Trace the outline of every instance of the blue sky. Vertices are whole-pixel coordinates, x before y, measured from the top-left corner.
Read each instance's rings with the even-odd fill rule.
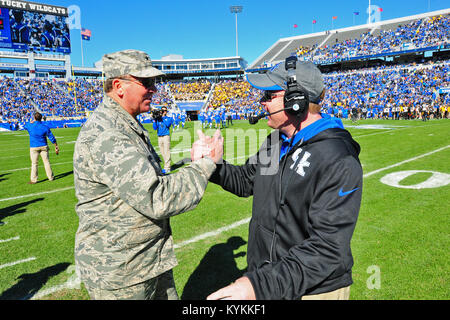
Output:
[[[324,0],[320,1],[250,0],[173,0],[169,1],[135,0],[122,1],[112,0],[48,0],[35,2],[64,6],[77,5],[81,11],[81,23],[83,27],[92,30],[92,41],[83,41],[84,66],[91,66],[106,53],[127,49],[138,49],[148,52],[152,59],[160,59],[164,56],[171,54],[181,55],[186,59],[210,58],[236,56],[235,15],[230,12],[230,5],[241,5],[245,8],[238,16],[239,42],[239,54],[250,64],[280,38],[312,33],[312,20],[318,20],[314,27],[315,32],[332,29],[332,16],[338,17],[333,23],[333,28],[342,28],[366,23],[368,16],[367,11],[369,0],[348,0],[342,1]],[[449,0],[371,0],[372,4],[383,8],[380,19],[387,20],[426,12],[450,8]],[[77,66],[82,65],[80,30],[71,30],[72,54],[72,63]],[[358,16],[354,16],[353,11],[361,12]],[[296,23],[299,28],[293,28]]]

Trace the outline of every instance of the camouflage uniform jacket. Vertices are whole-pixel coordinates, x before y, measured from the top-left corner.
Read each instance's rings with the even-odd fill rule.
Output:
[[[74,176],[77,201],[76,209],[79,219],[79,225],[75,241],[75,260],[77,269],[82,281],[89,287],[111,290],[127,287],[153,278],[173,268],[178,264],[174,253],[169,217],[194,209],[204,194],[208,180],[216,167],[211,159],[205,158],[195,162],[171,175],[163,176],[160,165],[160,160],[151,144],[147,130],[111,98],[105,96],[104,102],[90,117],[81,130],[75,146],[74,159]]]

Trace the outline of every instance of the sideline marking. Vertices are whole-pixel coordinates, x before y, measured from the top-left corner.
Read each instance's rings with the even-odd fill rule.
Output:
[[[363,177],[366,178],[370,176],[374,175],[378,173],[392,168],[397,167],[406,163],[414,161],[425,157],[441,151],[446,149],[450,147],[450,145],[446,145],[448,146],[443,147],[425,154],[406,160],[400,162],[380,169],[375,170],[364,175]]]
[[[208,232],[190,239],[174,245],[174,249],[178,249],[183,247],[189,244],[197,242],[203,240],[207,238],[216,236],[222,233],[238,227],[245,224],[249,222],[251,218],[247,218],[240,221],[234,223],[230,225],[223,227],[211,232]],[[79,289],[81,281],[76,274],[69,278],[65,283],[43,290],[39,291],[33,296],[28,299],[36,300],[56,292],[66,289]],[[27,298],[23,298],[23,300],[27,300]]]
[[[354,139],[371,136],[383,134],[387,133],[392,134],[398,132],[396,131],[400,131],[410,129],[423,128],[425,127],[438,126],[443,124],[434,124],[432,125],[426,125],[416,126],[400,127],[393,130],[387,130],[379,132],[372,133],[359,135],[352,135]],[[357,127],[354,128],[357,129]]]
[[[37,292],[37,293],[30,297],[30,296],[22,298],[21,300],[36,300],[41,299],[41,298],[59,291],[66,289],[80,289],[81,287],[81,281],[77,275],[76,273],[76,269],[75,265],[72,265],[67,268],[66,272],[70,274],[73,273],[73,274],[65,283],[58,285],[55,286],[48,289],[43,289]]]
[[[0,244],[3,243],[9,242],[12,241],[20,240],[20,236],[18,236],[13,238],[2,240],[0,240]]]
[[[410,159],[405,160],[395,164],[379,169],[375,170],[364,175],[363,177],[366,178],[373,175],[386,170],[399,166],[406,163],[411,162],[444,150],[450,147],[450,145],[446,146],[438,149]],[[9,198],[4,199],[0,199],[0,202],[14,200],[21,199],[29,197],[37,196],[59,192],[68,191],[66,190],[74,189],[74,185],[70,187],[45,192],[32,194]],[[232,160],[236,160],[245,157],[237,157],[233,159],[229,159],[228,161]]]
[[[3,172],[15,172],[20,171],[31,170],[31,166],[26,168],[13,169],[2,171]],[[68,162],[58,163],[51,163],[52,168],[54,166],[56,166],[70,164],[71,164],[74,162],[72,161]],[[39,167],[40,169],[44,168],[44,166],[40,164]]]
[[[189,244],[197,242],[205,239],[211,237],[216,236],[224,232],[245,224],[249,222],[252,218],[246,218],[230,225],[225,227],[220,228],[214,231],[208,232],[190,239],[174,245],[174,249],[178,249],[183,247]],[[61,285],[50,288],[37,293],[32,299],[38,299],[43,297],[46,295],[59,291],[63,289],[68,289],[72,288],[78,284],[78,277],[74,279],[70,279],[65,283]],[[450,145],[447,146],[422,155],[403,161],[393,165],[370,172],[363,176],[364,178],[400,165],[409,162],[419,159],[443,150],[450,147]]]
[[[190,239],[174,245],[174,249],[177,249],[185,246],[189,244],[197,242],[203,240],[207,238],[216,236],[222,233],[238,227],[245,224],[250,222],[251,218],[247,218],[242,220],[241,220],[232,224],[218,229],[214,231],[208,232]]]
[[[14,197],[10,198],[0,199],[0,202],[9,201],[14,200],[21,199],[29,197],[39,196],[47,194],[55,193],[69,190],[74,189],[74,186],[70,186],[72,187],[68,187],[60,189],[38,193],[31,194]]]
[[[0,265],[0,269],[1,269],[12,266],[19,264],[20,264],[36,260],[37,258],[35,257],[31,257],[23,260],[21,260],[14,262],[8,263],[6,264]]]

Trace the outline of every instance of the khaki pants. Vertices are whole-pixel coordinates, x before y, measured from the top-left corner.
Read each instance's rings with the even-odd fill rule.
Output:
[[[161,154],[163,158],[164,164],[164,169],[166,173],[169,173],[171,169],[171,162],[170,143],[170,134],[166,136],[158,137],[158,142]]]
[[[49,180],[52,181],[54,180],[54,176],[50,165],[49,156],[49,148],[48,146],[44,146],[42,147],[34,148],[30,148],[30,156],[32,164],[31,165],[31,182],[36,183],[38,180],[38,171],[39,155],[40,155],[43,161],[46,174]]]
[[[350,298],[350,286],[348,287],[339,289],[334,291],[321,294],[305,296],[302,297],[301,300],[349,300]]]
[[[115,290],[104,290],[96,288],[95,289],[86,287],[92,300],[179,300],[176,290],[172,270],[170,270],[154,278],[142,283],[126,288]]]

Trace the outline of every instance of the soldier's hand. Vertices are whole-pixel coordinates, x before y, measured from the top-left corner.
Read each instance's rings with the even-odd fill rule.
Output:
[[[208,144],[200,140],[197,140],[193,145],[191,151],[191,159],[193,162],[201,159],[211,154],[211,149]]]
[[[217,130],[214,135],[211,141],[210,142],[210,146],[212,150],[212,154],[211,155],[213,160],[216,164],[222,162],[224,151],[224,139],[222,135],[220,130]]]
[[[204,134],[200,129],[197,133],[199,137],[199,140],[195,142],[192,148],[191,153],[191,160],[194,161],[198,160],[204,157],[210,157],[216,164],[222,161],[223,155],[223,146],[224,140],[221,134],[220,130],[217,130],[213,137],[209,137]]]

